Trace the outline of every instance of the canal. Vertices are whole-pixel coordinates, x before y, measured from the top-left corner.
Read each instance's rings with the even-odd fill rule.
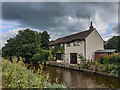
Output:
[[[68,69],[61,68],[57,67],[49,66],[44,66],[43,72],[48,73],[49,73],[50,77],[49,75],[49,81],[50,83],[54,83],[56,80],[56,78],[57,76],[60,84],[64,83],[66,86],[70,88],[70,87],[73,88],[120,88],[120,79],[117,78],[107,77],[99,75],[95,75],[91,73],[77,71]]]

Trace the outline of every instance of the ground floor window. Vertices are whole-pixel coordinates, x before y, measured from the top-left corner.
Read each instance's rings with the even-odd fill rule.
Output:
[[[56,53],[56,59],[59,60],[63,60],[63,53]]]

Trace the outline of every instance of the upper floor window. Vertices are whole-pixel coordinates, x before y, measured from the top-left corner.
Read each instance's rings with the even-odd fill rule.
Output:
[[[54,46],[51,47],[54,48]]]
[[[70,47],[70,43],[66,43],[66,47]]]
[[[60,47],[63,47],[63,44],[60,44]]]
[[[76,40],[78,41],[74,41],[74,46],[79,46],[80,45],[80,41]]]

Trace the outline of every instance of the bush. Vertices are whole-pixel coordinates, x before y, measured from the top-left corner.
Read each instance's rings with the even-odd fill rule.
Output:
[[[40,62],[40,53],[38,53],[34,55],[30,60],[31,63],[36,64]]]
[[[120,65],[115,64],[117,65],[111,64],[104,64],[102,70],[103,71],[112,75],[120,76]]]
[[[102,64],[120,64],[120,56],[119,56],[115,54],[110,54],[112,55],[108,55],[101,57],[99,63]]]
[[[119,56],[115,54],[110,54],[112,55],[107,55],[100,58],[99,63],[103,65],[103,69],[102,67],[100,71],[103,71],[112,75],[120,76],[120,56]]]
[[[46,61],[48,60],[49,52],[44,50],[41,54],[40,58],[41,56],[41,60]]]
[[[104,71],[105,69],[106,73],[110,73],[114,68],[114,65],[112,64],[107,65],[107,63],[104,67]]]
[[[47,59],[49,60],[47,61],[56,61],[56,59],[52,57]]]
[[[110,74],[113,75],[118,76],[118,70],[117,72],[114,68],[114,70],[112,70]]]
[[[86,63],[84,66],[83,64],[81,68],[83,69],[87,69],[88,67]]]
[[[40,53],[35,54],[31,59],[31,61],[30,59],[31,63],[37,64],[35,63],[40,63],[44,62],[48,60],[49,52],[44,50],[45,51],[43,51]]]
[[[104,61],[104,57],[102,56],[101,55],[99,62],[100,64],[104,64],[103,61]]]
[[[48,76],[44,74],[40,74],[38,77],[36,73],[33,73],[33,71],[26,69],[26,68],[22,62],[22,64],[20,63],[12,63],[6,60],[3,60],[2,63],[2,82],[3,88],[55,88],[53,87],[58,88],[65,88],[65,86],[64,85],[60,85],[58,84],[52,85],[49,83],[47,81],[48,78],[45,78]],[[40,69],[39,71],[41,72]]]
[[[120,65],[114,65],[114,69],[112,69],[110,73],[111,75],[120,76]]]

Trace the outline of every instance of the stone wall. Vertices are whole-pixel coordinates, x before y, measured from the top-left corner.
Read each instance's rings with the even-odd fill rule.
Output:
[[[69,69],[76,70],[78,71],[91,73],[97,75],[107,76],[116,78],[120,78],[120,77],[119,77],[112,75],[101,72],[95,71],[93,70],[83,69],[82,70],[80,66],[76,64],[72,64],[59,62],[51,61],[47,61],[46,64],[47,65],[58,67]]]

